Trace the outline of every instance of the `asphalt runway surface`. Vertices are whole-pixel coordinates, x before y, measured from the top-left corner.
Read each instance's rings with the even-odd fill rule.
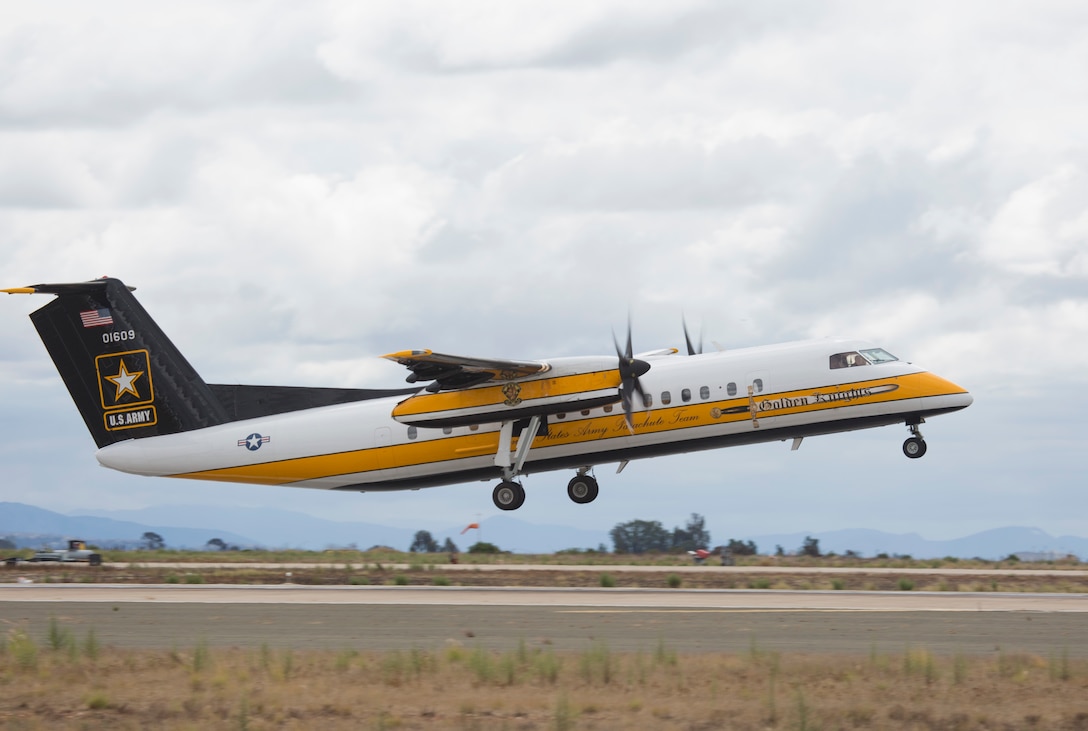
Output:
[[[940,654],[1029,653],[1044,656],[1088,657],[1088,596],[1060,594],[611,589],[506,589],[465,587],[161,585],[0,584],[0,628],[23,628],[44,643],[54,619],[81,638],[91,629],[102,645],[137,648],[183,648],[205,643],[210,646],[377,650],[438,649],[451,643],[508,651],[521,643],[579,652],[602,640],[613,651],[653,651],[661,645],[680,653],[774,651],[810,653],[896,653],[919,647]]]

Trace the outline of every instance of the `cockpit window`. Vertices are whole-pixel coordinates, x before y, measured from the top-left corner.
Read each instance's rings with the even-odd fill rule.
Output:
[[[881,348],[862,349],[860,352],[870,363],[880,363],[898,361],[897,357]]]
[[[830,369],[837,369],[867,365],[870,363],[859,353],[855,351],[834,354],[830,358]]]
[[[836,369],[845,368],[897,361],[896,357],[882,348],[871,348],[858,351],[851,351],[837,354],[830,356],[830,369]]]

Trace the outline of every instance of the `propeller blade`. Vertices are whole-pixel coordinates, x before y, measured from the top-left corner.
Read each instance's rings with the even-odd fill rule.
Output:
[[[650,369],[650,363],[634,358],[631,322],[628,317],[628,327],[626,347],[622,350],[613,330],[613,337],[618,359],[618,369],[620,377],[620,395],[626,423],[630,432],[634,433],[633,419],[634,403],[634,394],[638,395],[644,407],[646,402],[646,393],[640,382],[639,378]]]
[[[687,349],[687,352],[689,356],[703,353],[702,330],[700,330],[699,344],[697,350],[693,345],[686,324],[686,319],[682,317],[682,322]]]

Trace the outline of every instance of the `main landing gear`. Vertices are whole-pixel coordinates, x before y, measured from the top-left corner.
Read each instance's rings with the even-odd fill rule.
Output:
[[[523,485],[511,479],[505,479],[494,488],[492,497],[495,505],[501,510],[510,511],[520,508],[524,503],[526,495]],[[584,468],[579,470],[577,475],[568,482],[567,492],[570,499],[577,504],[587,504],[595,500],[600,492],[597,480],[593,477],[587,474],[588,468]]]
[[[599,487],[595,478],[587,474],[588,468],[581,468],[575,477],[570,480],[567,487],[567,492],[570,499],[574,502],[580,504],[587,504],[595,500],[599,492]]]
[[[522,485],[512,480],[504,480],[495,487],[493,493],[493,502],[499,509],[508,511],[520,508],[523,504],[526,496],[525,491]]]
[[[502,471],[503,479],[493,490],[492,498],[496,507],[505,511],[516,510],[524,504],[526,496],[523,486],[514,479],[520,475],[532,443],[542,428],[546,434],[546,424],[540,416],[532,416],[520,431],[516,451],[511,452],[515,428],[522,426],[511,421],[502,422],[499,432],[499,442],[494,462]],[[578,469],[576,476],[568,483],[567,494],[574,503],[587,504],[596,499],[599,491],[598,484],[595,478],[587,474],[592,467],[586,466]],[[620,468],[626,465],[625,461]]]
[[[495,505],[501,510],[510,511],[520,508],[524,503],[526,495],[524,488],[521,484],[511,479],[505,479],[494,488],[492,497]],[[567,492],[570,499],[574,502],[580,504],[588,504],[597,498],[599,491],[597,479],[580,470],[577,475],[568,482]]]
[[[927,446],[919,428],[919,423],[924,423],[924,419],[920,419],[914,423],[906,422],[912,436],[904,441],[902,448],[904,453],[908,458],[915,459],[922,457],[927,452]]]

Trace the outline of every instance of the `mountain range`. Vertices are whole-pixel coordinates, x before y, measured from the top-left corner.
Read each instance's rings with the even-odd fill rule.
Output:
[[[378,545],[407,550],[415,535],[415,530],[357,522],[331,521],[295,512],[269,508],[227,508],[203,506],[166,506],[124,511],[88,511],[81,515],[66,515],[22,503],[0,502],[0,536],[22,546],[60,545],[66,538],[81,538],[102,547],[137,548],[146,532],[158,533],[168,547],[203,548],[213,538],[241,547],[321,549],[352,546],[363,549]],[[917,558],[952,557],[998,559],[1012,554],[1065,555],[1088,556],[1088,539],[1076,536],[1054,536],[1034,527],[1002,527],[951,540],[927,540],[916,533],[894,534],[864,528],[819,532],[742,536],[737,539],[754,542],[761,553],[770,554],[780,547],[787,553],[797,551],[808,537],[816,538],[823,553],[853,551],[863,556],[908,555]],[[464,537],[461,525],[430,531],[439,544],[449,537],[463,549],[480,539],[516,553],[552,553],[563,549],[612,547],[608,531],[529,523],[509,515],[498,515],[479,522],[479,529]]]

